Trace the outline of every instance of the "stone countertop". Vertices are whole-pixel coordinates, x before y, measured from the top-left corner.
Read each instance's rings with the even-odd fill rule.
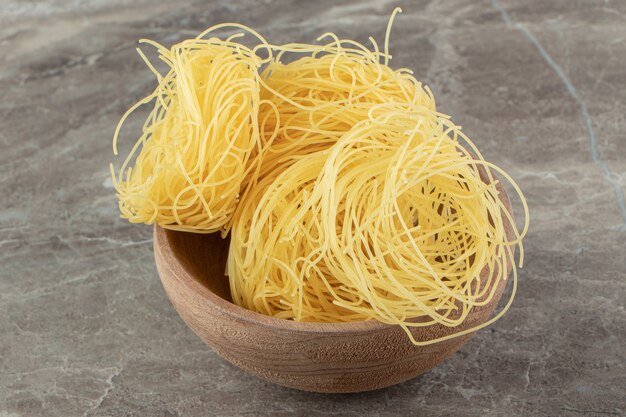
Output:
[[[0,260],[0,416],[140,416],[268,415],[581,416],[625,415],[626,269],[626,136],[626,2],[612,0],[385,1],[212,1],[3,0],[0,10]],[[276,43],[292,40],[310,41],[327,30],[365,42],[370,33],[381,41],[390,12],[397,3],[405,9],[394,25],[391,47],[394,67],[408,67],[435,92],[440,110],[452,115],[490,160],[507,170],[524,190],[531,209],[532,225],[525,242],[526,262],[520,273],[520,291],[509,313],[489,329],[482,331],[444,364],[415,380],[376,392],[348,395],[311,394],[278,387],[252,377],[223,361],[184,325],[166,298],[154,267],[150,227],[133,225],[119,218],[108,169],[113,129],[126,108],[150,91],[154,81],[135,52],[136,40],[144,36],[170,44],[219,22],[238,21],[256,28]],[[138,117],[131,122],[124,140],[128,144],[141,123]]]

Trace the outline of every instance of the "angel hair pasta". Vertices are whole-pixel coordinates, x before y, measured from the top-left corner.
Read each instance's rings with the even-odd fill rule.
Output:
[[[233,302],[242,307],[277,318],[307,322],[348,322],[374,320],[403,327],[414,344],[428,344],[470,333],[498,319],[510,305],[516,290],[517,274],[514,256],[517,247],[523,262],[522,240],[528,228],[528,209],[520,189],[506,172],[487,161],[451,119],[437,110],[433,93],[407,70],[390,68],[389,36],[396,9],[389,20],[383,49],[370,37],[371,47],[328,33],[317,39],[323,44],[293,43],[273,45],[251,29],[235,24],[214,26],[195,38],[167,48],[150,40],[169,70],[164,76],[140,53],[159,81],[153,93],[136,104],[122,118],[114,135],[114,152],[122,123],[141,105],[155,102],[139,137],[119,171],[112,170],[122,216],[133,222],[153,223],[178,231],[232,235],[227,266]],[[436,340],[415,340],[411,328],[436,324],[452,328],[462,325],[472,310],[490,303],[512,269],[513,293],[502,311],[485,323],[469,325]],[[525,220],[521,231],[516,228],[509,203],[498,177],[506,180],[521,198]],[[234,41],[239,33],[222,40],[213,35],[221,28],[252,33],[257,43],[249,47]]]
[[[493,170],[510,179],[503,171],[478,156],[475,160],[459,143],[460,130],[449,119],[423,107],[384,105],[371,108],[369,118],[357,123],[330,148],[301,158],[275,178],[261,181],[248,200],[242,202],[242,216],[233,229],[228,267],[233,299],[239,305],[267,315],[300,321],[344,322],[374,319],[404,327],[411,338],[409,327],[438,323],[452,327],[461,324],[471,309],[489,303],[500,280],[504,279],[513,265],[514,246],[521,245],[521,234],[514,228],[511,216],[500,198]],[[489,173],[481,179],[480,170]]]
[[[181,42],[168,49],[152,41],[142,41],[156,47],[162,60],[170,69],[164,77],[146,60],[147,64],[157,77],[158,85],[152,94],[135,104],[122,118],[115,133],[114,142],[115,154],[119,131],[126,118],[141,105],[154,101],[154,106],[144,125],[142,135],[137,141],[117,174],[113,172],[114,184],[118,194],[121,215],[132,222],[155,223],[170,229],[206,233],[225,229],[238,201],[241,184],[245,177],[248,161],[260,144],[257,119],[260,91],[258,69],[263,62],[251,49],[233,41],[234,37],[224,40],[214,38],[202,39],[203,33],[198,38]]]

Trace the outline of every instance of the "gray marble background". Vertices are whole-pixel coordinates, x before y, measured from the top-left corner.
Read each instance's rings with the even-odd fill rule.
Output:
[[[405,415],[452,416],[590,416],[625,415],[626,269],[626,137],[626,2],[617,0],[347,1],[259,1],[1,0],[0,11],[0,416],[131,416],[278,415],[324,416]],[[459,352],[433,371],[412,381],[373,393],[329,396],[284,389],[256,379],[222,361],[185,326],[167,300],[156,273],[152,255],[151,228],[133,225],[119,219],[108,171],[113,129],[124,110],[153,88],[153,80],[134,50],[138,38],[147,37],[170,44],[218,22],[237,21],[256,27],[273,42],[310,41],[328,29],[365,42],[370,33],[381,41],[390,10],[398,3],[406,12],[397,19],[392,38],[393,65],[410,67],[435,92],[440,109],[452,115],[487,156],[517,178],[530,204],[533,224],[526,240],[527,262],[520,275],[520,292],[508,315],[489,329],[480,332]],[[141,122],[137,117],[126,131],[125,142],[130,143]]]

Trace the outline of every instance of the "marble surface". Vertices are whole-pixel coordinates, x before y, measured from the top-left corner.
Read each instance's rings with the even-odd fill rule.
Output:
[[[383,1],[256,1],[2,0],[0,16],[0,260],[0,416],[201,416],[210,415],[395,416],[601,416],[626,415],[626,311],[626,208],[624,197],[626,182],[626,2],[613,0]],[[520,275],[519,294],[506,318],[478,334],[447,362],[413,381],[372,393],[329,396],[284,389],[255,379],[221,360],[184,325],[167,300],[156,273],[151,249],[151,228],[133,225],[119,219],[108,171],[113,129],[124,110],[149,91],[154,82],[134,50],[137,38],[148,37],[170,44],[217,22],[238,21],[256,27],[272,41],[310,40],[328,29],[365,42],[369,33],[382,40],[388,15],[396,3],[406,12],[397,19],[392,38],[393,66],[407,66],[436,93],[440,109],[452,115],[486,155],[507,170],[526,192],[533,221],[526,242],[526,264]],[[141,123],[136,117],[125,132],[127,145]]]

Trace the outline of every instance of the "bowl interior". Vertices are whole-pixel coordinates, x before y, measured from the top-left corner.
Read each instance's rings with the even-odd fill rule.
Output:
[[[179,232],[166,230],[167,238],[174,256],[184,269],[198,282],[214,294],[227,301],[232,303],[229,280],[225,273],[229,246],[230,238],[222,239],[219,233],[202,234]]]

